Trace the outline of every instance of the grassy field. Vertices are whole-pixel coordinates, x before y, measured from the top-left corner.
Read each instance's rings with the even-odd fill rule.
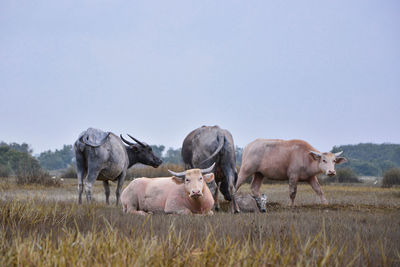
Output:
[[[211,216],[190,216],[156,215],[141,217],[123,214],[120,207],[105,205],[102,183],[96,182],[94,189],[95,203],[77,205],[77,180],[66,179],[61,187],[25,186],[16,185],[9,179],[0,179],[0,266],[88,266],[154,265],[159,266],[179,265],[198,266],[248,266],[294,265],[343,266],[349,265],[368,266],[400,266],[400,188],[384,189],[378,187],[330,185],[322,186],[331,204],[324,206],[319,204],[318,198],[309,185],[299,185],[296,201],[297,205],[294,209],[288,207],[288,188],[287,184],[263,185],[263,190],[269,197],[267,214],[241,214],[237,215],[221,212]],[[115,204],[115,185],[113,185],[111,202]],[[250,189],[246,184],[241,190],[245,191]],[[227,209],[227,203],[222,208]]]

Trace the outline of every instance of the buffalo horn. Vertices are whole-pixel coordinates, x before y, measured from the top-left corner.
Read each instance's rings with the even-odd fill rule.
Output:
[[[133,137],[131,135],[127,134],[129,137],[139,144],[144,147],[147,147],[145,145]]]
[[[207,173],[211,172],[214,168],[215,164],[215,161],[209,168],[205,169],[201,169],[201,173],[204,174],[202,173]]]
[[[343,152],[344,151],[342,151],[335,153],[335,155],[336,157],[340,156]]]
[[[132,143],[123,138],[122,134],[120,134],[120,139],[121,137],[122,141],[129,145],[134,145],[134,143]]]
[[[185,176],[186,172],[187,171],[177,173],[172,171],[168,169],[168,170],[173,176],[180,177]]]

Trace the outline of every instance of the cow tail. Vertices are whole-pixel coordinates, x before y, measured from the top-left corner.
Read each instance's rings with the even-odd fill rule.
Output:
[[[220,133],[218,133],[217,139],[219,143],[219,144],[217,148],[212,155],[205,160],[200,163],[199,166],[200,166],[204,163],[212,159],[219,153],[223,146],[224,146],[225,138],[224,134]]]

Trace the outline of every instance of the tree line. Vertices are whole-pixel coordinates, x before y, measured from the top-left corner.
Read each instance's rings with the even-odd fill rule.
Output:
[[[6,176],[15,174],[15,172],[28,164],[34,168],[41,167],[47,170],[55,170],[64,169],[71,165],[75,165],[75,154],[72,145],[64,145],[62,149],[48,150],[41,153],[36,157],[32,156],[33,151],[28,144],[8,143],[0,142],[0,176]],[[365,143],[361,144],[353,145],[334,146],[332,152],[344,151],[343,156],[349,159],[347,163],[337,166],[338,169],[343,168],[351,168],[357,175],[374,176],[381,176],[384,171],[400,166],[400,145],[396,144],[380,144]],[[167,148],[163,145],[152,145],[151,147],[156,155],[162,159],[164,163],[178,164],[182,164],[181,153],[181,148]],[[237,146],[235,150],[237,161],[237,165],[241,166],[241,161],[243,149]]]
[[[338,169],[343,168],[350,168],[359,175],[368,176],[381,176],[385,171],[393,168],[400,167],[400,144],[392,144],[386,143],[382,144],[362,143],[356,145],[352,145],[334,146],[332,152],[344,151],[342,155],[348,159],[347,163],[340,165],[338,165]]]

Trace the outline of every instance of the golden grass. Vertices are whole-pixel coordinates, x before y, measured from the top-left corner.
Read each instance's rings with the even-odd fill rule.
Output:
[[[50,188],[12,185],[3,180],[0,184],[0,266],[120,266],[127,265],[184,266],[269,266],[273,265],[286,266],[348,266],[400,265],[400,209],[399,189],[388,189],[329,185],[323,187],[332,204],[325,206],[319,204],[314,192],[306,185],[300,185],[298,192],[298,206],[293,209],[287,207],[288,195],[287,185],[264,185],[262,190],[268,193],[270,202],[268,214],[242,214],[236,215],[223,212],[217,213],[213,216],[186,216],[158,215],[139,217],[122,213],[121,207],[104,205],[104,193],[101,183],[96,183],[94,189],[97,202],[80,205],[76,204],[76,180],[69,180],[60,188]],[[240,190],[249,190],[247,185]],[[375,197],[384,199],[376,202]]]

